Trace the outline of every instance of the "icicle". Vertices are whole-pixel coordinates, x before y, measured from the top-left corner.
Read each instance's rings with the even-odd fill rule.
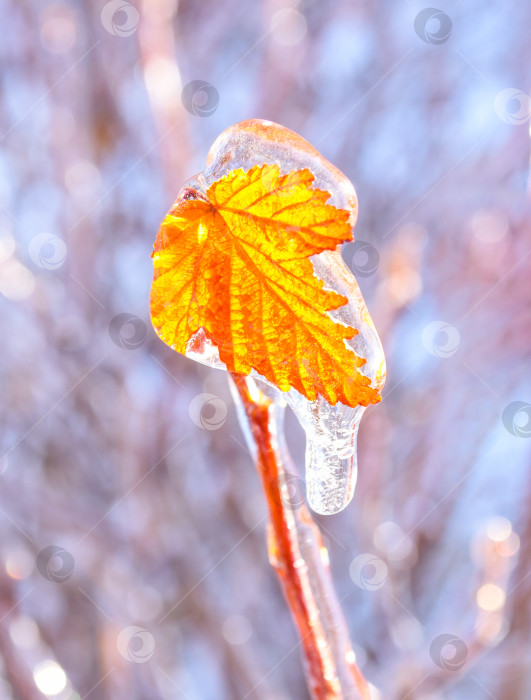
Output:
[[[238,167],[247,170],[256,165],[278,163],[282,173],[309,168],[316,177],[314,186],[331,192],[330,204],[351,212],[351,224],[354,225],[357,215],[357,198],[351,182],[336,168],[329,163],[305,140],[281,126],[262,120],[252,120],[232,126],[220,135],[210,150],[205,171],[188,182],[180,194],[185,198],[191,190],[203,196],[210,184]],[[308,501],[314,511],[324,514],[333,514],[343,509],[350,501],[353,495],[357,476],[357,437],[360,420],[365,409],[362,405],[352,408],[339,403],[333,407],[321,397],[311,403],[294,389],[286,393],[278,392],[280,402],[285,400],[296,415],[306,434],[306,480]],[[324,281],[326,288],[332,289],[349,299],[347,304],[329,313],[336,321],[358,329],[359,333],[346,343],[367,362],[358,370],[370,379],[373,386],[381,390],[385,377],[385,361],[381,344],[354,276],[342,260],[339,250],[322,252],[312,257],[315,275]],[[186,355],[211,366],[226,369],[216,349],[200,330],[189,342]],[[272,386],[253,370],[252,375]]]

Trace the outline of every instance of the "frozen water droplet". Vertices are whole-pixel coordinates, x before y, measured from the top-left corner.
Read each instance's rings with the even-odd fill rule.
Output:
[[[204,197],[210,184],[237,168],[247,170],[255,165],[278,164],[282,173],[309,168],[315,176],[314,186],[331,192],[330,204],[351,212],[350,222],[353,226],[357,217],[357,199],[353,185],[345,175],[327,161],[303,138],[279,125],[263,120],[251,120],[230,127],[219,136],[210,149],[205,170],[185,184],[179,197]],[[357,437],[360,420],[365,409],[362,405],[352,408],[339,403],[333,407],[321,397],[311,403],[295,390],[283,394],[275,389],[278,402],[288,402],[305,431],[307,440],[306,457],[306,480],[308,501],[314,511],[324,514],[333,514],[343,509],[351,501],[357,477]],[[385,361],[381,344],[355,278],[343,261],[339,250],[323,252],[311,258],[316,276],[323,280],[326,288],[333,289],[347,298],[349,303],[329,313],[337,322],[357,328],[359,333],[346,343],[360,356],[367,362],[358,370],[370,379],[373,386],[381,390],[385,377]],[[186,356],[214,367],[225,369],[216,348],[200,329],[188,343]],[[273,386],[253,370],[251,375]]]
[[[313,510],[321,514],[334,514],[346,507],[352,498],[357,478],[357,439],[360,421],[365,410],[364,406],[351,407],[338,403],[333,407],[321,397],[311,403],[292,389],[287,395],[286,399],[305,431],[307,440],[306,455],[306,476],[308,501]],[[360,356],[367,361],[358,370],[370,379],[373,386],[381,390],[385,379],[385,360],[381,344],[354,276],[344,263],[338,251],[327,251],[312,258],[316,274],[330,287],[347,298],[349,303],[330,313],[336,320],[359,330],[358,334],[346,343]]]
[[[307,440],[305,462],[307,499],[312,509],[321,514],[331,514],[339,512],[349,503],[353,495],[357,477],[357,438],[359,423],[364,407],[351,408],[343,405],[330,406],[324,399],[320,398],[314,402],[308,402],[303,396],[288,396],[288,403],[299,419],[306,433]]]

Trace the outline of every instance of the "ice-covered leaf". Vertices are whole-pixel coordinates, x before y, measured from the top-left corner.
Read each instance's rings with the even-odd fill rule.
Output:
[[[308,168],[281,175],[278,165],[257,165],[246,171],[237,168],[211,184],[204,196],[191,189],[177,200],[159,230],[153,253],[155,270],[151,298],[152,323],[163,341],[183,354],[200,328],[219,351],[220,358],[230,372],[249,374],[252,368],[284,392],[293,387],[311,401],[321,396],[333,406],[339,401],[352,407],[377,402],[380,397],[368,378],[357,370],[366,362],[345,344],[359,331],[332,319],[328,312],[345,305],[347,298],[325,287],[323,281],[316,277],[310,256],[334,249],[343,242],[353,240],[348,212],[326,203],[331,193],[312,187],[314,176]]]

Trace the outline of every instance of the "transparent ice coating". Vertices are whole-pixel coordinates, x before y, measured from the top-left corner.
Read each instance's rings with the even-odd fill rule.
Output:
[[[293,132],[275,123],[262,120],[250,120],[232,126],[219,136],[210,149],[207,160],[207,168],[184,185],[178,197],[184,196],[192,189],[204,195],[212,183],[237,168],[248,170],[255,165],[278,164],[282,174],[308,167],[315,176],[313,186],[332,193],[328,203],[351,212],[350,222],[353,227],[357,217],[357,197],[353,186],[346,176],[328,162],[305,140]],[[352,408],[339,403],[332,407],[322,396],[311,402],[294,389],[282,393],[273,386],[276,403],[280,406],[287,402],[306,432],[306,486],[308,502],[314,511],[321,514],[333,514],[343,509],[352,499],[357,476],[357,432],[365,407],[359,406]],[[311,258],[316,276],[323,280],[326,287],[334,290],[348,299],[348,304],[328,313],[335,319],[360,331],[347,344],[366,362],[358,371],[370,378],[372,385],[381,391],[385,378],[385,360],[381,344],[354,276],[343,261],[338,247],[335,251],[325,251]],[[222,369],[226,369],[216,349],[200,330],[189,342],[187,356],[205,364]],[[251,375],[271,386],[268,381],[253,370]]]

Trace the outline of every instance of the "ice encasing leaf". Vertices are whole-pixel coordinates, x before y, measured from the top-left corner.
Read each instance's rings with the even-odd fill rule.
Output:
[[[151,299],[152,323],[162,340],[179,352],[185,353],[189,342],[200,329],[219,351],[219,356],[229,371],[248,375],[253,369],[284,392],[294,388],[311,402],[321,395],[331,406],[339,402],[352,407],[377,402],[381,398],[368,377],[357,370],[366,362],[344,343],[359,331],[335,320],[327,313],[348,303],[345,297],[329,288],[315,275],[310,256],[335,249],[343,242],[352,240],[350,213],[326,203],[331,193],[312,187],[314,176],[308,168],[281,175],[278,165],[257,165],[248,170],[235,169],[211,184],[204,195],[192,189],[178,199],[159,230],[153,253],[155,270]]]

